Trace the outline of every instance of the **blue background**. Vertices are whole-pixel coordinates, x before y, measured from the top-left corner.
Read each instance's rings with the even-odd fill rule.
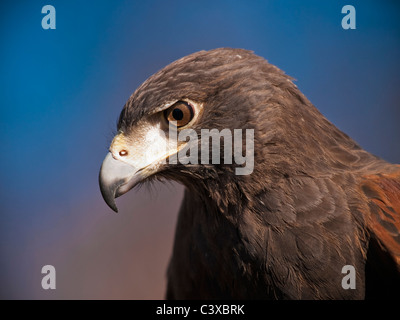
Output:
[[[391,162],[400,163],[400,10],[395,1],[104,1],[90,2],[49,0],[0,2],[0,140],[1,144],[0,177],[0,298],[50,299],[55,298],[163,298],[165,286],[165,272],[170,254],[177,212],[183,188],[177,184],[156,185],[151,189],[134,190],[118,201],[121,213],[114,215],[104,204],[98,188],[98,171],[114,132],[120,110],[131,93],[149,76],[174,60],[198,50],[222,47],[237,47],[253,50],[295,78],[299,88],[326,117],[371,152]],[[41,267],[47,264],[54,265],[57,271],[57,289],[44,291],[41,287]],[[357,30],[343,30],[341,7],[350,3],[356,7]],[[48,3],[56,8],[56,30],[43,30],[41,8]]]

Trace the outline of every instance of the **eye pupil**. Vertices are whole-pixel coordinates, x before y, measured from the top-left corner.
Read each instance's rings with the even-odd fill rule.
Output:
[[[179,121],[183,119],[184,116],[183,111],[177,108],[173,110],[172,115],[174,119]]]

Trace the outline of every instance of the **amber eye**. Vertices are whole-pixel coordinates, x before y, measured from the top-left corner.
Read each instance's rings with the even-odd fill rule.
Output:
[[[164,111],[164,115],[165,119],[169,122],[174,121],[176,122],[178,128],[184,126],[190,122],[193,118],[194,117],[194,113],[193,109],[187,102],[183,101],[179,101],[172,105],[171,107]]]

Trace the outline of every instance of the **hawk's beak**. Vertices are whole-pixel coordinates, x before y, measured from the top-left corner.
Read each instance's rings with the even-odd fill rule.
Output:
[[[109,207],[116,212],[118,211],[115,201],[116,198],[127,192],[143,179],[139,169],[134,167],[119,160],[114,159],[110,151],[105,158],[102,164],[99,175],[99,180],[100,188],[103,198]]]

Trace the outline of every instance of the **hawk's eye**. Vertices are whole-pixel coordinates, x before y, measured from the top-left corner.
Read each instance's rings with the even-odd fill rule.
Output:
[[[173,105],[166,110],[164,112],[164,116],[167,121],[168,122],[175,121],[177,125],[178,128],[184,126],[190,122],[193,118],[194,116],[194,112],[192,106],[190,106],[187,102],[183,101],[178,101]]]

